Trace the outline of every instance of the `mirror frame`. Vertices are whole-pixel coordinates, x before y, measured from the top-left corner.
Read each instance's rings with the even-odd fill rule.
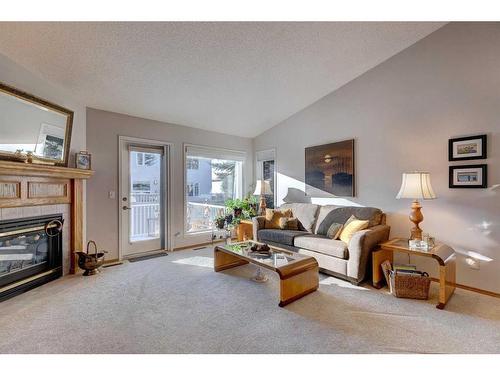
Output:
[[[45,162],[54,163],[54,165],[68,167],[70,149],[73,120],[74,116],[74,112],[63,107],[40,98],[0,82],[0,91],[9,95],[13,96],[30,103],[46,108],[64,115],[67,117],[65,134],[63,160],[58,160],[42,158],[37,156],[36,158]],[[9,160],[16,160],[14,156],[15,153],[0,150],[0,159]]]

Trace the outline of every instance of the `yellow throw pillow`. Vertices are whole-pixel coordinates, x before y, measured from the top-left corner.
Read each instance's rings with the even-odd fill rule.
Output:
[[[292,212],[290,209],[283,211],[270,209],[266,209],[266,218],[264,228],[267,229],[281,229],[279,221],[282,217],[288,218],[292,217]]]
[[[352,237],[355,233],[364,229],[368,228],[369,220],[361,220],[357,219],[353,214],[346,222],[339,237],[340,240],[348,244]]]

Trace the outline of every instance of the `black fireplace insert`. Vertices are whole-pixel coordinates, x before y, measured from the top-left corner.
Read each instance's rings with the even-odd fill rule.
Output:
[[[62,215],[49,215],[36,217],[0,221],[0,302],[62,276],[62,239],[63,219]]]

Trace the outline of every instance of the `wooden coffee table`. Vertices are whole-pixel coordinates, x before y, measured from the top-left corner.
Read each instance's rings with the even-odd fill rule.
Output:
[[[280,276],[280,299],[279,306],[282,307],[304,296],[317,290],[319,286],[319,269],[317,261],[312,257],[294,253],[285,250],[277,247],[271,246],[271,256],[262,259],[250,253],[250,247],[256,242],[250,241],[245,241],[232,244],[219,245],[214,248],[214,271],[219,272],[231,268],[247,264],[252,263],[275,272]]]

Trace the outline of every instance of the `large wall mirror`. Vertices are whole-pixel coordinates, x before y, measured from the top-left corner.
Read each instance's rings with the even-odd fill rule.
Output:
[[[4,84],[0,83],[0,158],[11,160],[21,160],[29,155],[33,162],[48,163],[56,165],[67,166],[70,146],[70,142],[73,119],[73,112],[57,105],[18,90]]]

